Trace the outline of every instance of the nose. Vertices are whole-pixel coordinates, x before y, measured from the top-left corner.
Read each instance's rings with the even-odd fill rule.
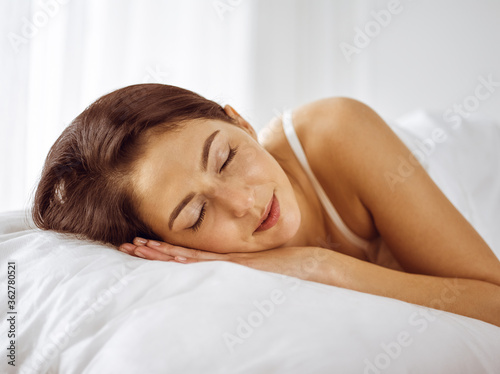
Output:
[[[242,183],[221,183],[213,188],[211,195],[218,203],[227,208],[237,217],[242,217],[255,206],[255,189]]]

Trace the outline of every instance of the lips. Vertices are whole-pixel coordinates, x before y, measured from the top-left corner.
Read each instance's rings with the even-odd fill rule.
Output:
[[[260,220],[260,223],[255,232],[268,230],[276,224],[278,220],[280,215],[280,211],[279,202],[273,192],[273,196],[268,204],[264,213]]]
[[[274,193],[273,195],[268,203],[265,211],[263,215],[260,220],[260,224],[266,220],[268,218],[271,208],[274,197]]]

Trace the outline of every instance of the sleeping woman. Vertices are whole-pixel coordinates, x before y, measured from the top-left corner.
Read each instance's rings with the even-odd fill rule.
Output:
[[[33,218],[38,227],[76,235],[81,238],[112,244],[127,254],[147,259],[188,264],[206,261],[228,261],[257,269],[401,300],[474,318],[500,326],[500,262],[482,238],[439,189],[408,149],[388,126],[372,109],[357,101],[345,98],[328,98],[302,106],[271,121],[267,138],[260,143],[252,126],[227,104],[225,108],[186,89],[160,84],[141,84],[122,88],[102,97],[85,109],[63,132],[49,152],[34,199]],[[402,158],[412,161],[413,171],[403,177],[396,175]]]

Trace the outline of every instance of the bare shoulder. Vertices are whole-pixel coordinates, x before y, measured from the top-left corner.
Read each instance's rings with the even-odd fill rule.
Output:
[[[299,138],[303,139],[307,148],[316,149],[320,152],[327,150],[342,153],[349,149],[358,151],[355,146],[355,141],[362,137],[367,137],[372,136],[374,131],[385,131],[380,125],[382,119],[370,107],[363,103],[354,99],[343,97],[333,97],[315,101],[297,108],[294,112],[294,124],[298,134]],[[326,145],[326,149],[321,147]]]
[[[373,239],[379,236],[372,214],[364,203],[360,194],[359,184],[363,177],[364,170],[354,165],[359,164],[365,164],[371,157],[366,157],[364,144],[373,140],[380,134],[391,130],[383,126],[383,120],[368,106],[354,99],[343,97],[331,97],[309,103],[296,109],[293,114],[293,119],[297,134],[303,146],[312,170],[345,223],[355,234],[367,240]]]
[[[408,151],[398,137],[380,116],[366,104],[354,99],[343,97],[333,97],[312,102],[296,109],[293,116],[295,128],[311,163],[315,164],[319,174],[336,175],[347,191],[359,191],[359,181],[365,179],[365,171],[371,168],[374,157],[378,157],[379,152],[372,153],[379,145],[389,146],[390,149],[379,148],[380,153],[390,151],[396,154],[406,155]]]
[[[368,115],[376,116],[376,113],[371,110],[368,106],[354,99],[343,97],[331,97],[305,104],[293,110],[293,122],[295,130],[300,141],[308,156],[315,150],[321,155],[324,146],[328,149],[340,150],[338,146],[342,145],[346,146],[345,141],[351,137],[360,135],[364,132],[359,127],[360,119],[364,118]],[[270,122],[267,127],[266,137],[261,141],[265,147],[274,149],[286,140],[282,128],[281,118],[275,117]],[[336,147],[332,147],[332,142],[338,143]]]
[[[293,110],[292,119],[294,127],[311,169],[345,223],[355,234],[369,240],[378,236],[377,232],[370,214],[357,194],[358,190],[353,184],[358,183],[359,179],[355,174],[362,172],[352,167],[352,157],[360,157],[359,137],[369,137],[370,133],[363,129],[363,123],[370,122],[366,120],[367,116],[377,115],[369,108],[360,102],[353,99],[342,97],[333,97],[319,100],[303,105]],[[272,129],[271,135],[264,145],[271,152],[283,159],[289,160],[294,158],[283,131],[281,119],[276,118],[267,126]]]
[[[500,286],[500,263],[486,243],[446,197],[418,162],[412,163],[414,171],[395,185],[390,178],[398,168],[401,158],[408,160],[411,154],[409,150],[379,115],[368,106],[356,100],[338,97],[319,100],[302,106],[293,111],[293,124],[312,170],[345,223],[353,232],[366,239],[380,235],[393,255],[405,270],[416,273],[449,277],[458,277],[489,281]],[[270,144],[282,150],[284,154],[293,154],[287,146],[283,131],[276,131]],[[280,120],[275,120],[275,126],[279,129],[281,125]]]
[[[409,150],[379,115],[365,104],[355,100],[344,98],[332,98],[315,102],[297,110],[295,114],[298,131],[302,132],[310,157],[327,184],[335,181],[328,176],[333,172],[343,188],[331,187],[351,198],[351,206],[356,208],[356,200],[361,204],[372,219],[374,226],[400,264],[408,271],[431,275],[468,278],[488,281],[500,285],[500,263],[486,243],[446,197],[418,162],[412,162],[412,172],[395,185],[391,177],[397,169],[401,159],[411,159]],[[314,119],[307,124],[307,117]],[[362,215],[357,214],[358,222]],[[350,213],[345,211],[348,218]]]

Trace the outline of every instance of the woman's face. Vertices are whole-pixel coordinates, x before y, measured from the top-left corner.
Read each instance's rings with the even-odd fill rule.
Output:
[[[300,225],[301,215],[294,191],[287,176],[279,164],[258,142],[254,129],[230,107],[226,106],[225,111],[239,123],[235,126],[220,120],[196,120],[183,124],[180,130],[149,137],[144,156],[138,160],[133,177],[133,187],[140,200],[139,212],[144,221],[166,242],[176,245],[220,253],[257,251],[278,247],[292,238],[297,232]],[[278,221],[273,227],[263,231],[256,231],[266,210],[274,195],[279,202],[280,214]]]

